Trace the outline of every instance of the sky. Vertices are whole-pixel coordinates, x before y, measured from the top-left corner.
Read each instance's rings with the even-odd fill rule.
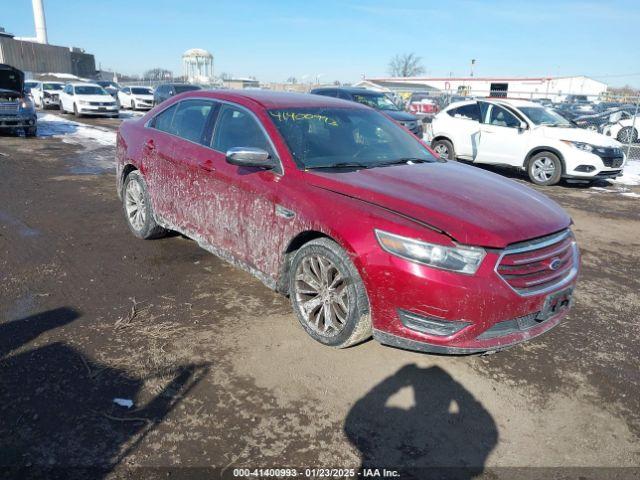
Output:
[[[427,76],[468,76],[471,58],[475,59],[474,76],[535,76],[588,75],[617,87],[627,84],[640,87],[640,52],[637,41],[640,12],[637,0],[539,0],[535,1],[517,0],[386,1],[344,0],[232,0],[45,0],[45,10],[50,44],[78,46],[95,55],[97,66],[129,74],[140,74],[151,68],[162,67],[181,75],[181,54],[189,48],[203,48],[213,53],[215,74],[226,73],[236,76],[254,76],[262,81],[283,81],[292,76],[303,82],[318,78],[323,82],[354,82],[364,77],[387,76],[389,59],[395,54],[412,52],[420,56]],[[31,0],[3,0],[11,3],[11,9],[3,9],[0,25],[17,36],[35,36]]]

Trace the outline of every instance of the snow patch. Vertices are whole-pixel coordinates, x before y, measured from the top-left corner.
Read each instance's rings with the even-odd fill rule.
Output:
[[[640,160],[628,160],[626,164],[623,169],[623,175],[613,180],[614,183],[618,183],[624,185],[632,185],[630,186],[640,185]]]
[[[95,147],[95,145],[87,145],[87,142],[99,144],[101,146],[115,146],[116,138],[116,132],[102,127],[92,126],[69,120],[54,114],[46,113],[38,113],[38,136],[45,137],[66,137],[62,140],[68,143],[72,143]]]

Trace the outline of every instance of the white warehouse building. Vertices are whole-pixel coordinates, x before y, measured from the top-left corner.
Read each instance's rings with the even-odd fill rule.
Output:
[[[409,77],[371,78],[358,82],[357,86],[376,89],[386,89],[386,85],[393,84],[394,88],[388,89],[398,92],[402,89],[400,84],[406,83],[414,92],[417,85],[423,85],[427,91],[434,89],[445,93],[478,96],[507,96],[513,98],[533,99],[538,98],[548,98],[554,101],[562,101],[568,94],[585,95],[593,101],[607,91],[607,84],[585,76],[573,76],[569,77],[471,77],[464,78],[458,77],[429,78],[425,77]]]
[[[189,83],[198,83],[207,84],[212,82],[214,77],[213,62],[213,55],[204,49],[195,48],[187,50],[182,56],[183,66],[183,74]]]

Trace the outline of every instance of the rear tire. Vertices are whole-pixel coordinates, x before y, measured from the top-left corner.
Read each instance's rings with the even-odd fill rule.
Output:
[[[431,147],[440,157],[446,159],[455,161],[456,159],[454,147],[452,143],[448,140],[444,139],[439,139],[432,142]]]
[[[325,345],[337,348],[345,348],[368,339],[372,333],[369,304],[365,288],[358,272],[345,251],[335,242],[327,238],[319,238],[306,243],[296,252],[291,263],[289,279],[289,290],[292,306],[297,317],[304,330],[315,340]]]
[[[154,214],[145,180],[138,170],[134,170],[128,174],[124,182],[122,200],[126,220],[130,230],[137,237],[143,239],[148,239],[159,238],[165,235],[167,231],[156,223]]]
[[[562,163],[558,157],[558,156],[550,152],[540,152],[533,156],[529,161],[527,167],[527,172],[530,180],[535,184],[543,186],[549,186],[557,184],[560,180],[562,175]]]
[[[636,143],[638,140],[638,130],[634,128],[630,127],[623,127],[618,133],[616,138],[620,142],[624,144],[630,143]]]

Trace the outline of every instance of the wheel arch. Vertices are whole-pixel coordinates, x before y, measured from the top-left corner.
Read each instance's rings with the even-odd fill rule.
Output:
[[[537,146],[529,151],[525,157],[525,160],[523,166],[526,172],[528,171],[529,163],[533,157],[539,153],[546,152],[552,153],[557,156],[560,161],[563,175],[566,173],[566,166],[564,158],[560,151],[553,147],[545,146]]]
[[[320,238],[326,238],[331,240],[342,246],[340,242],[326,233],[319,230],[304,230],[297,233],[289,242],[283,253],[276,286],[276,290],[281,293],[288,295],[289,279],[291,262],[297,250],[310,241]]]
[[[127,176],[133,171],[138,170],[138,168],[132,164],[130,163],[124,165],[118,179],[118,186],[117,191],[120,198],[122,198],[123,189]]]

